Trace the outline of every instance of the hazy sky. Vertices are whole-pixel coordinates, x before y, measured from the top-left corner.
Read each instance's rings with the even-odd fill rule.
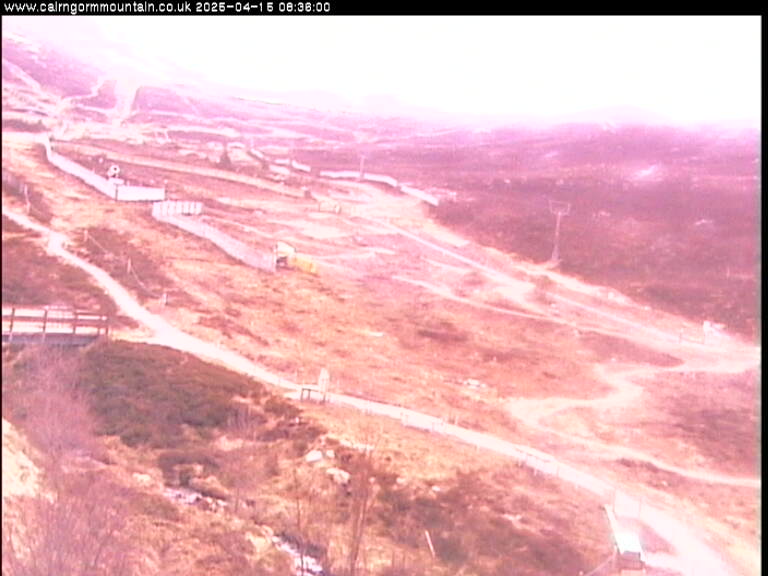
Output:
[[[405,103],[429,106],[452,112],[524,115],[539,118],[610,107],[637,107],[680,123],[760,119],[761,98],[760,17],[746,17],[252,17],[70,17],[29,19],[41,30],[53,24],[57,34],[71,29],[75,41],[80,27],[98,26],[108,37],[129,43],[139,55],[158,55],[219,82],[269,90],[326,90],[355,99],[370,94],[393,94]]]

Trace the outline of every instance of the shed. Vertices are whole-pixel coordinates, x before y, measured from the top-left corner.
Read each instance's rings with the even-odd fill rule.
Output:
[[[645,566],[645,559],[641,543],[637,534],[630,532],[622,531],[620,532],[615,532],[614,537],[616,547],[618,567],[621,572],[628,571],[643,571]]]

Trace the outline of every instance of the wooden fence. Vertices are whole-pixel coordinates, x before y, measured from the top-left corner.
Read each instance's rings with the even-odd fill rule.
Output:
[[[108,338],[110,321],[109,316],[97,313],[81,311],[69,308],[8,306],[2,308],[2,341],[10,343],[44,343],[66,345],[86,345],[100,338]]]

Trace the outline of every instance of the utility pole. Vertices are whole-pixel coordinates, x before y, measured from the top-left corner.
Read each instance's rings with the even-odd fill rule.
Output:
[[[359,173],[358,179],[361,181],[364,179],[364,173],[365,155],[361,154],[360,156]]]
[[[556,216],[556,223],[553,249],[550,262],[554,264],[558,264],[560,260],[559,255],[560,226],[562,217],[568,215],[570,210],[570,203],[550,200],[549,201],[549,211]]]
[[[28,185],[25,183],[22,184],[23,189],[24,197],[25,198],[26,210],[27,215],[29,215],[31,210],[31,205],[28,190]]]

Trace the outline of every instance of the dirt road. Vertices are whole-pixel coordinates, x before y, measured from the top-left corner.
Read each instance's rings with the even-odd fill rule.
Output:
[[[111,296],[122,311],[152,332],[145,341],[167,346],[203,357],[284,389],[297,390],[296,384],[269,371],[238,354],[190,335],[170,325],[167,321],[143,308],[126,290],[103,270],[74,255],[66,249],[67,237],[31,221],[27,217],[4,208],[2,213],[18,224],[49,237],[48,252],[85,271]],[[352,407],[369,414],[376,414],[397,419],[407,425],[450,436],[464,442],[511,457],[541,473],[555,475],[561,479],[591,492],[604,499],[616,494],[618,488],[590,474],[576,469],[535,448],[512,443],[490,435],[447,424],[432,416],[400,407],[347,396],[333,394],[329,397],[332,402]],[[718,553],[707,545],[694,531],[677,520],[674,513],[667,512],[646,503],[641,508],[641,520],[653,528],[655,532],[674,547],[677,570],[689,576],[717,576],[735,574]],[[668,556],[663,560],[667,566],[672,562]]]
[[[649,323],[641,323],[554,292],[548,296],[570,308],[588,312],[591,320],[590,330],[607,335],[625,337],[643,346],[666,352],[672,347],[675,355],[683,358],[683,363],[672,368],[649,366],[614,367],[609,363],[596,366],[597,376],[613,387],[614,391],[601,398],[581,399],[552,397],[541,399],[518,399],[507,404],[510,414],[531,428],[561,437],[611,458],[627,458],[651,464],[659,469],[698,481],[749,488],[761,488],[760,478],[733,477],[701,470],[693,470],[674,465],[639,450],[575,436],[542,424],[542,420],[557,413],[580,408],[601,409],[630,406],[643,390],[631,380],[650,378],[664,372],[737,372],[757,367],[760,362],[760,349],[725,336],[709,343],[680,342],[678,335],[657,329]],[[401,235],[466,265],[468,273],[471,269],[480,270],[518,295],[515,304],[530,312],[514,311],[454,295],[449,289],[424,281],[395,276],[393,279],[416,285],[439,297],[507,315],[523,317],[584,329],[584,325],[568,318],[565,309],[561,309],[561,317],[554,317],[544,306],[527,299],[533,286],[392,224],[379,222],[369,218],[363,219],[387,227]],[[550,277],[555,283],[567,284],[566,288],[571,290],[573,281],[553,273]]]

